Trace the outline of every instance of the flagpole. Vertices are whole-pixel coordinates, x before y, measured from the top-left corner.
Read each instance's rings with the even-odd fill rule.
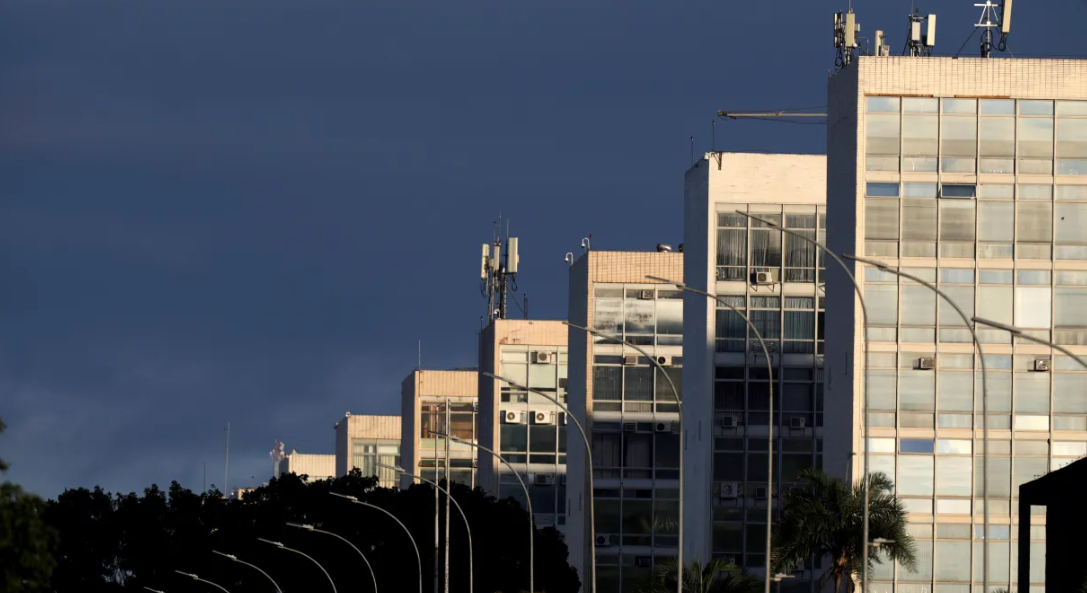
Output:
[[[230,495],[229,484],[229,456],[230,434],[230,424],[228,420],[226,428],[226,450],[225,457],[224,480],[224,493],[228,499]]]

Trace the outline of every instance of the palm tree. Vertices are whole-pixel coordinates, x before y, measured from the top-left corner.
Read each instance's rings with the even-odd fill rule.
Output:
[[[722,559],[713,559],[704,565],[696,560],[687,565],[683,572],[683,593],[759,593],[763,590],[761,580],[740,570],[737,566]],[[658,560],[655,568],[643,584],[636,589],[637,593],[673,593],[676,589],[676,577],[678,562],[674,556]]]
[[[851,576],[861,570],[863,533],[864,486],[861,482],[851,487],[844,481],[831,477],[817,469],[806,469],[798,476],[806,486],[790,492],[785,498],[778,522],[773,531],[772,565],[775,572],[790,572],[801,562],[813,557],[831,559],[829,568],[820,578],[820,589],[833,579],[835,593],[840,592],[844,581],[851,593],[857,588]],[[881,472],[870,475],[869,518],[869,538],[891,540],[882,544],[877,554],[874,547],[870,549],[869,563],[882,563],[884,557],[910,569],[915,568],[916,562],[912,538],[907,534],[904,506],[893,496],[893,482]]]

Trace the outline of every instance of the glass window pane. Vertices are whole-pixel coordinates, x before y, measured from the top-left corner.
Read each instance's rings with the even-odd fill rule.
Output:
[[[1022,200],[1052,200],[1053,186],[1049,185],[1033,184],[1021,184],[1018,188],[1018,197]]]
[[[978,194],[980,198],[993,199],[1013,199],[1015,186],[1010,184],[982,184],[978,186]]]
[[[1029,158],[1053,158],[1053,138],[1054,128],[1052,119],[1032,118],[1019,119],[1019,131],[1018,156]]]
[[[933,198],[937,197],[938,183],[914,182],[907,182],[903,184],[903,197]]]
[[[1061,243],[1087,243],[1087,203],[1057,203],[1056,208],[1056,242]]]
[[[970,549],[971,543],[967,541],[938,541],[935,545],[935,579],[939,581],[948,581],[969,582],[971,577],[970,570]]]
[[[1015,157],[1015,129],[1016,119],[1010,118],[980,118],[979,126],[980,156]]]
[[[969,114],[973,114],[977,112],[977,99],[972,99],[946,98],[942,100],[942,113]]]
[[[880,155],[895,156],[899,155],[900,145],[900,122],[899,115],[881,115],[869,114],[866,119],[866,154],[871,155]]]
[[[902,325],[915,325],[934,326],[936,321],[935,315],[936,311],[936,294],[927,287],[920,285],[909,285],[905,284],[901,286],[902,302]]]
[[[1014,377],[1015,401],[1015,412],[1048,413],[1050,406],[1050,375],[1046,373],[1035,373],[1015,373]]]
[[[869,112],[899,112],[900,99],[896,97],[867,97],[867,107]]]
[[[718,229],[717,266],[737,266],[741,267],[746,266],[747,256],[747,230],[741,229]]]
[[[1019,111],[1020,115],[1053,115],[1053,102],[1044,100],[1019,100]]]
[[[1015,306],[1014,325],[1024,328],[1049,328],[1051,321],[1051,305],[1052,289],[1048,287],[1015,287]]]
[[[897,285],[877,285],[865,284],[864,289],[864,295],[868,309],[869,323],[873,325],[896,325],[898,316],[897,311]],[[1009,296],[1008,300],[1009,308],[1011,303],[1009,286]]]
[[[932,576],[933,542],[929,541],[915,541],[914,543],[916,562],[916,571],[910,571],[899,565],[899,578],[904,581],[918,582],[931,582]]]
[[[1048,203],[1027,203],[1018,203],[1018,214],[1017,223],[1018,235],[1017,240],[1021,242],[1048,242],[1052,240],[1052,205]]]
[[[979,241],[1011,242],[1014,237],[1014,202],[979,201],[978,205],[979,211]]]
[[[895,484],[899,495],[931,496],[934,491],[933,486],[934,460],[933,456],[917,455],[901,455],[898,460],[898,479]]]
[[[940,200],[940,241],[973,241],[975,228],[974,213],[974,201],[958,200]]]
[[[975,117],[945,116],[943,120],[942,141],[942,156],[971,157],[976,156],[977,130],[977,121]]]
[[[1056,137],[1056,151],[1057,157],[1080,159],[1087,158],[1087,119],[1075,119],[1063,118],[1057,120]]]
[[[984,115],[1015,115],[1016,111],[1015,101],[1008,99],[983,99],[979,101],[979,112]]]
[[[1059,116],[1087,116],[1087,101],[1056,101],[1056,114]]]
[[[931,439],[901,439],[899,443],[901,453],[923,453],[932,454],[935,449],[935,442]]]
[[[899,207],[898,200],[892,199],[868,199],[864,201],[865,213],[865,231],[867,239],[899,239]]]
[[[1087,327],[1087,289],[1077,288],[1057,288],[1055,299],[1055,325],[1059,327]]]
[[[907,113],[938,113],[939,109],[939,100],[935,98],[926,98],[908,97],[902,99],[903,111]],[[1070,111],[1068,114],[1075,114]]]
[[[971,411],[973,406],[973,387],[974,377],[972,373],[939,371],[937,375],[938,379],[939,402],[938,409],[942,411]]]
[[[905,115],[903,119],[903,141],[902,150],[904,156],[938,156],[938,141],[939,119],[937,115]]]
[[[1009,286],[978,286],[977,315],[983,318],[1008,324],[1013,323],[1013,289]]]
[[[910,199],[903,201],[903,223],[902,236],[903,240],[933,241],[937,240],[937,202],[930,200],[922,200]]]
[[[928,371],[903,371],[900,375],[900,399],[899,406],[901,410],[910,411],[930,411],[934,409],[935,397],[935,373]],[[930,441],[929,447],[933,446]]]
[[[899,197],[899,185],[896,183],[876,183],[870,182],[866,184],[866,196],[883,197]]]
[[[973,318],[974,306],[974,286],[945,286],[941,288],[955,305],[959,307],[968,319]],[[940,324],[942,327],[957,326],[966,326],[967,324],[956,310],[942,297],[939,301]]]
[[[1087,185],[1058,185],[1055,189],[1055,196],[1057,200],[1066,200],[1087,201]]]
[[[1051,275],[1049,270],[1017,270],[1017,283],[1021,285],[1050,285]]]

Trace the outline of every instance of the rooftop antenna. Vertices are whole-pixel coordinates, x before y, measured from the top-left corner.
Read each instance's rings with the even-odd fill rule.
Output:
[[[834,15],[834,46],[836,50],[836,57],[835,64],[836,70],[840,70],[848,66],[853,60],[854,54],[858,46],[857,35],[861,28],[856,21],[856,16],[851,7],[851,1],[850,6],[846,13],[839,12]]]
[[[931,56],[936,40],[936,14],[930,14],[926,16],[921,15],[919,9],[915,9],[908,17],[909,27],[907,41],[903,54],[918,57],[926,57]]]
[[[285,445],[282,441],[275,440],[273,449],[270,453],[270,457],[273,463],[273,477],[277,479],[280,475],[280,462],[285,456]]]
[[[517,237],[509,237],[508,220],[505,240],[496,234],[492,244],[482,244],[480,266],[481,293],[488,301],[488,321],[508,318],[509,297],[511,292],[517,292],[516,276],[519,268],[519,241]],[[501,230],[501,216],[496,226]]]
[[[984,28],[981,44],[981,57],[990,58],[994,46],[993,41],[993,29],[999,27],[1001,34],[999,41],[996,46],[997,50],[1003,52],[1007,50],[1007,38],[1011,29],[1012,5],[1013,0],[1004,0],[1002,5],[995,3],[991,0],[986,0],[973,6],[983,8],[976,28]]]

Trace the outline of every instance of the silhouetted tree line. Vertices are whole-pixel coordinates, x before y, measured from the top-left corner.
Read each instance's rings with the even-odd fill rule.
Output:
[[[50,587],[43,589],[60,593],[96,593],[142,591],[145,586],[168,593],[215,590],[173,571],[180,570],[221,585],[233,593],[272,593],[275,589],[267,579],[250,568],[212,553],[215,549],[261,567],[288,593],[317,593],[331,591],[327,578],[309,560],[256,539],[272,539],[312,556],[326,568],[340,591],[371,591],[374,585],[365,566],[351,546],[333,537],[286,526],[287,522],[310,524],[345,537],[361,549],[373,566],[380,592],[400,593],[418,590],[418,568],[415,554],[405,531],[384,513],[330,495],[331,491],[351,495],[394,513],[410,530],[422,553],[424,591],[431,592],[434,585],[434,493],[430,486],[414,486],[406,490],[375,488],[375,479],[354,472],[338,479],[306,483],[299,475],[285,475],[245,495],[243,501],[227,500],[216,490],[200,495],[173,483],[166,492],[153,485],[141,494],[111,495],[100,488],[68,490],[49,503],[43,518],[59,535]],[[474,538],[475,592],[520,592],[528,588],[527,513],[511,499],[499,500],[455,483],[452,492],[468,517]],[[552,593],[575,593],[579,587],[577,575],[568,562],[568,548],[555,528],[536,531],[536,590]],[[450,591],[468,593],[468,546],[463,523],[454,507],[451,516]],[[439,504],[442,530],[444,534],[444,494]]]

